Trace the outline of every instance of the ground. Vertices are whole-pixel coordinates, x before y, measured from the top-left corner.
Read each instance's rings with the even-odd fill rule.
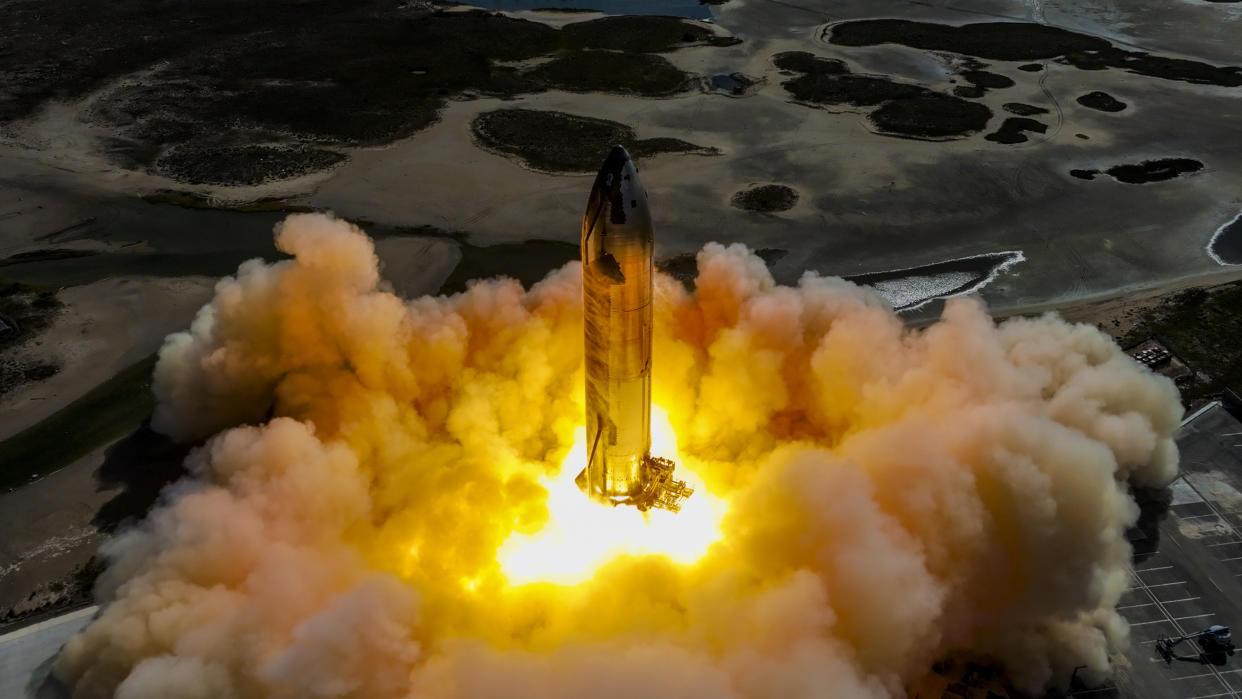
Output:
[[[1154,647],[1159,636],[1175,637],[1200,631],[1214,624],[1235,625],[1242,616],[1242,533],[1242,456],[1238,437],[1242,423],[1218,404],[1213,404],[1182,426],[1177,443],[1182,454],[1182,475],[1166,490],[1154,495],[1146,504],[1138,527],[1129,534],[1135,552],[1131,585],[1117,606],[1131,625],[1131,646],[1127,655],[1128,665],[1113,682],[1099,687],[1072,686],[1070,696],[1194,699],[1235,695],[1242,687],[1242,667],[1234,657],[1219,665],[1199,659],[1193,641],[1178,647],[1180,658],[1167,662],[1158,657]]]
[[[1060,309],[1068,318],[1099,325],[1127,344],[1155,336],[1207,378],[1188,389],[1187,400],[1201,402],[1224,388],[1242,389],[1238,336],[1217,317],[1231,309],[1242,268],[1223,264],[1207,248],[1242,208],[1242,163],[1234,145],[1242,104],[1242,47],[1235,38],[1242,5],[1194,0],[992,0],[901,2],[885,7],[882,19],[923,24],[876,24],[875,3],[861,0],[734,0],[721,4],[678,3],[668,11],[715,21],[606,17],[600,13],[536,11],[515,0],[486,3],[512,12],[498,16],[426,3],[324,2],[310,15],[280,1],[242,18],[224,0],[196,2],[194,17],[142,12],[140,2],[64,4],[0,0],[4,16],[21,18],[0,30],[0,347],[0,492],[6,542],[0,548],[0,628],[84,601],[93,552],[111,527],[142,512],[177,467],[178,454],[141,427],[149,403],[144,372],[165,335],[188,325],[218,279],[249,257],[275,258],[270,230],[289,211],[329,210],[357,222],[374,236],[387,278],[403,296],[460,291],[471,278],[505,273],[529,283],[574,258],[590,170],[610,139],[633,145],[651,198],[661,266],[686,282],[693,278],[693,255],[705,242],[742,242],[759,251],[785,283],[810,270],[874,286],[916,325],[936,316],[942,296],[978,291],[1000,316]],[[616,9],[636,0],[601,0],[589,6]]]

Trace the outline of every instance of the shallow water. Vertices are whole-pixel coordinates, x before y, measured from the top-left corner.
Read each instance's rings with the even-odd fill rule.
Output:
[[[1225,265],[1235,265],[1242,264],[1242,212],[1217,231],[1209,244],[1209,254],[1219,263]]]
[[[710,78],[713,89],[731,94],[741,94],[745,91],[746,85],[733,76],[737,74],[714,74]]]
[[[1008,251],[948,260],[917,267],[846,277],[849,281],[870,287],[892,304],[894,309],[900,311],[914,311],[933,301],[978,291],[988,284],[999,274],[1025,258],[1020,251]]]
[[[711,19],[710,6],[701,4],[696,0],[467,0],[467,4],[490,9],[513,11],[537,9],[591,9],[615,15],[663,15],[702,19]]]

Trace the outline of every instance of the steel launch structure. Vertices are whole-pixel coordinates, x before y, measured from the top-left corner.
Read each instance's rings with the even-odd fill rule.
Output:
[[[613,147],[598,174],[588,200],[581,233],[584,309],[587,463],[575,482],[593,500],[615,505],[632,505],[645,512],[652,507],[677,512],[693,490],[673,478],[674,462],[650,455],[651,374],[653,315],[654,233],[647,197],[631,158],[622,146]]]

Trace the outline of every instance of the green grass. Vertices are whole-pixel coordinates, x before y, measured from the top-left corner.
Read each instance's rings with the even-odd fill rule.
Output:
[[[126,434],[139,426],[150,414],[154,406],[154,399],[150,391],[151,376],[156,360],[154,354],[130,366],[39,423],[0,443],[0,489],[10,490],[60,469],[94,449]]]

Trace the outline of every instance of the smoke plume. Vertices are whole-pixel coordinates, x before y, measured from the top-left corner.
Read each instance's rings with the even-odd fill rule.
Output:
[[[850,283],[807,273],[795,287],[777,286],[761,260],[740,245],[704,247],[693,294],[668,277],[657,279],[654,402],[666,411],[680,446],[680,470],[698,478],[699,494],[727,503],[716,543],[691,564],[653,555],[617,555],[578,584],[514,583],[497,560],[510,538],[534,535],[553,524],[547,485],[559,477],[583,415],[580,266],[574,262],[527,290],[511,279],[480,281],[458,296],[402,300],[382,281],[371,241],[356,226],[321,215],[295,215],[277,227],[277,243],[293,260],[246,263],[219,285],[188,331],[168,337],[156,368],[154,427],[180,440],[208,439],[187,460],[191,477],[171,487],[148,519],[104,546],[110,565],[98,584],[102,614],[64,648],[55,671],[78,697],[790,697],[895,698],[947,656],[982,656],[1001,664],[1019,686],[1032,691],[1077,665],[1108,673],[1110,652],[1127,643],[1127,626],[1113,608],[1125,588],[1130,551],[1123,532],[1139,515],[1128,487],[1164,485],[1176,472],[1175,428],[1182,413],[1172,384],[1134,363],[1098,330],[1047,316],[994,324],[978,300],[952,299],[939,322],[923,330],[908,330],[880,298]]]

